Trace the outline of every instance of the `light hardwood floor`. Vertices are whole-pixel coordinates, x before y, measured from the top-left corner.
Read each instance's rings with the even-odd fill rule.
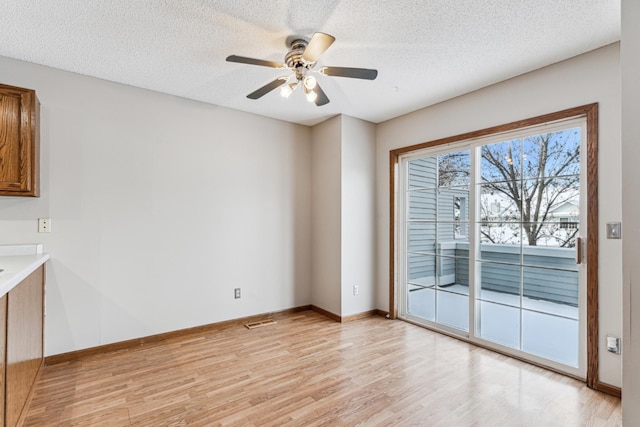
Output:
[[[228,324],[218,329],[108,354],[97,355],[46,367],[39,381],[24,426],[281,426],[352,426],[612,426],[621,425],[621,408],[619,399],[589,389],[580,382],[401,321],[394,321],[378,316],[341,324],[312,311],[275,316],[277,324],[249,330],[240,324]]]

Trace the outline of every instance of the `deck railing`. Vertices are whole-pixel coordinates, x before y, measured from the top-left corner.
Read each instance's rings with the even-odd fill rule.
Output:
[[[523,246],[521,255],[520,246],[496,244],[482,244],[478,265],[482,289],[518,295],[522,287],[523,296],[574,306],[578,306],[578,267],[575,261],[575,249],[537,246]],[[409,280],[423,284],[435,284],[435,276],[437,271],[439,286],[455,284],[469,285],[469,243],[452,241],[438,244],[437,256],[430,257],[418,256],[415,262],[411,262],[412,256],[410,254]]]

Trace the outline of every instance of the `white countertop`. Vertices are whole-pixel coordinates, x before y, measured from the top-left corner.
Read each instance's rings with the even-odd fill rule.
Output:
[[[0,272],[0,298],[6,294],[18,284],[49,259],[49,254],[42,252],[42,245],[15,245],[11,246],[0,246],[0,267],[3,271]]]

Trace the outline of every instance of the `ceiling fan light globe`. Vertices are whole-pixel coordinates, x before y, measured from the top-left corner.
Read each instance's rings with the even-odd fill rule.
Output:
[[[288,98],[291,94],[293,90],[292,89],[289,85],[285,85],[281,87],[280,91],[280,95],[284,98]]]
[[[307,89],[311,90],[315,88],[317,84],[315,77],[311,76],[307,76],[304,80],[304,84]]]
[[[306,91],[306,97],[307,101],[311,103],[315,102],[315,101],[317,97],[317,93],[311,90],[310,89],[307,93]]]

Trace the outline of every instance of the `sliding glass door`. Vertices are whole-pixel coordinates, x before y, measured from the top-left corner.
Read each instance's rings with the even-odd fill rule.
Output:
[[[466,265],[468,271],[468,256],[461,252],[461,248],[466,246],[468,255],[470,168],[470,154],[467,150],[437,155],[426,156],[407,161],[407,200],[408,206],[406,226],[407,246],[407,313],[414,316],[449,327],[468,332],[469,324],[469,296],[468,275],[465,279],[462,274],[456,274]]]
[[[581,154],[586,132],[583,118],[527,130],[408,153],[400,158],[399,216],[400,316],[498,349],[584,377],[585,341],[584,312],[586,274],[582,265],[581,236],[585,231],[583,214],[586,198],[581,184],[584,171]]]

